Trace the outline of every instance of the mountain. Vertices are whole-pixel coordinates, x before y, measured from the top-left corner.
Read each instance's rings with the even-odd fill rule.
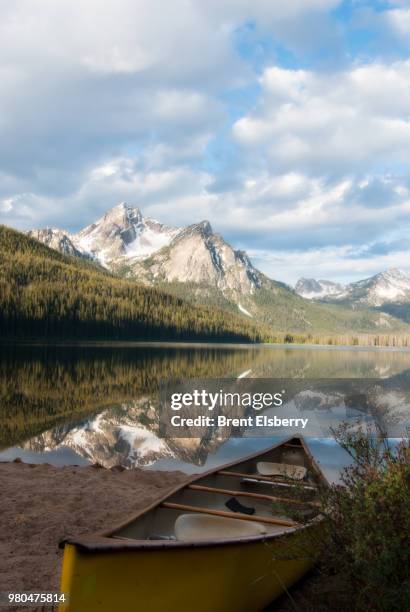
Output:
[[[369,306],[380,307],[390,303],[410,303],[410,275],[398,269],[393,268],[364,280],[352,283],[347,287],[348,291],[345,299],[363,304]]]
[[[129,264],[129,269],[136,278],[142,279],[150,284],[164,282],[195,283],[199,285],[204,284],[220,291],[226,296],[238,299],[242,296],[251,294],[262,286],[261,274],[252,265],[245,252],[235,250],[219,235],[214,233],[209,222],[204,221],[198,224],[192,225],[179,231],[167,247],[161,249],[146,259]]]
[[[58,236],[65,235],[82,257],[86,256],[93,259],[118,276],[151,286],[155,286],[179,298],[213,307],[221,308],[264,327],[263,335],[272,337],[272,333],[324,332],[331,333],[354,331],[366,332],[395,331],[402,329],[402,324],[388,315],[363,310],[359,313],[353,312],[351,308],[313,303],[303,298],[287,285],[270,279],[254,267],[245,252],[235,249],[205,221],[182,228],[171,227],[149,218],[144,218],[140,210],[125,203],[121,203],[109,211],[99,220],[75,234],[59,231]],[[35,235],[41,239],[48,235],[46,230],[37,230]],[[59,243],[56,239],[53,243],[59,251]]]
[[[100,219],[72,236],[72,241],[80,251],[88,253],[109,269],[124,259],[136,259],[145,257],[167,245],[178,232],[179,230],[160,223],[150,218],[144,218],[138,208],[133,208],[125,203],[121,203],[110,210]]]
[[[162,282],[204,283],[224,292],[234,291],[237,295],[253,292],[255,288],[260,286],[259,273],[252,265],[244,252],[235,250],[218,235],[214,234],[210,224],[206,221],[184,228],[176,228],[161,223],[153,219],[143,217],[140,210],[123,202],[108,211],[99,220],[74,234],[57,229],[49,229],[32,230],[27,234],[62,253],[87,257],[95,260],[108,269],[150,284]]]
[[[344,285],[325,280],[306,279],[302,278],[296,283],[295,288],[296,293],[308,299],[332,301],[342,301],[348,303],[354,303],[372,307],[380,307],[386,304],[393,303],[410,303],[410,275],[396,268],[393,268],[363,280]]]
[[[139,209],[130,206],[123,202],[105,213],[100,219],[78,232],[73,234],[61,229],[49,228],[30,230],[27,234],[61,253],[80,256],[95,260],[108,269],[112,268],[127,260],[135,260],[145,257],[167,245],[179,231],[179,229],[162,224],[150,218],[144,218]]]
[[[301,278],[298,281],[295,286],[295,292],[299,295],[307,299],[321,299],[329,297],[340,299],[346,294],[346,289],[344,285],[326,280],[321,280]]]
[[[68,234],[61,230],[57,229],[46,228],[44,229],[27,231],[28,236],[37,240],[49,247],[63,254],[80,257],[87,255],[83,251],[76,248],[72,240]]]
[[[393,316],[406,322],[410,322],[410,275],[403,271],[396,268],[393,268],[363,280],[344,285],[321,280],[317,281],[313,279],[300,279],[295,286],[295,290],[299,295],[316,302],[339,304],[346,307],[355,308],[370,308]]]
[[[218,309],[192,304],[155,289],[115,277],[88,260],[58,253],[35,240],[12,229],[0,225],[0,336],[5,337],[37,337],[86,338],[138,340],[143,339],[175,339],[253,341],[261,338],[259,329],[251,322]]]

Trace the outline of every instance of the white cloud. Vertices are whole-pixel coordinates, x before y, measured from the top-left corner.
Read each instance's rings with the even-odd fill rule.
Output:
[[[28,178],[32,192],[54,195],[78,189],[90,168],[113,156],[127,155],[130,149],[159,148],[175,155],[176,162],[190,154],[193,161],[203,152],[211,135],[219,130],[226,118],[224,107],[217,94],[221,88],[237,84],[250,76],[232,44],[230,28],[203,15],[200,2],[181,0],[166,3],[156,0],[117,0],[72,2],[67,0],[17,0],[12,3],[2,3],[0,10],[0,36],[2,51],[0,58],[0,171],[23,182]],[[27,185],[19,184],[20,190],[27,191]]]
[[[408,185],[393,176],[363,177],[359,180],[345,179],[332,182],[295,172],[271,177],[268,173],[248,176],[236,190],[222,194],[211,191],[213,177],[208,173],[183,166],[147,169],[142,161],[124,157],[111,159],[91,169],[80,188],[70,196],[50,197],[25,192],[0,201],[1,214],[8,224],[25,228],[48,225],[77,230],[99,217],[108,208],[123,200],[140,207],[145,215],[176,226],[185,225],[208,218],[216,231],[221,232],[234,246],[248,250],[256,265],[271,277],[293,283],[302,275],[345,280],[362,277],[388,267],[398,266],[406,269],[410,244],[400,239],[410,219],[410,197]],[[373,195],[381,193],[381,202]]]
[[[341,73],[325,74],[302,70],[288,70],[277,67],[266,68],[261,78],[262,95],[260,101],[252,112],[238,120],[234,126],[234,135],[239,142],[252,150],[252,155],[266,156],[270,164],[285,170],[295,168],[317,173],[339,175],[350,173],[366,172],[382,164],[387,168],[399,163],[409,165],[408,152],[410,141],[410,61],[401,61],[391,65],[377,64],[356,67]]]
[[[388,176],[362,178],[358,180],[344,178],[337,181],[331,181],[293,172],[272,176],[267,173],[248,175],[235,189],[220,194],[212,190],[213,175],[181,164],[166,168],[145,165],[145,158],[120,157],[109,160],[91,169],[77,191],[67,196],[52,197],[23,193],[12,198],[5,196],[3,210],[10,224],[21,224],[21,209],[30,211],[24,226],[31,226],[37,217],[37,224],[60,224],[75,229],[93,220],[118,201],[125,200],[140,207],[145,214],[156,216],[159,220],[178,225],[198,222],[206,218],[233,243],[244,247],[261,244],[268,248],[274,245],[287,245],[290,250],[297,244],[310,248],[325,244],[361,243],[365,234],[367,240],[380,239],[387,226],[392,228],[403,223],[410,212],[410,197],[408,187],[398,179]]]
[[[408,36],[410,32],[410,9],[402,8],[396,8],[387,11],[382,15],[386,25],[391,28],[393,32],[401,38],[402,38],[405,43],[409,44]]]
[[[63,172],[82,172],[104,157],[124,154],[130,143],[145,147],[147,139],[177,148],[191,138],[198,140],[219,129],[224,118],[219,95],[222,90],[252,81],[254,76],[235,48],[233,38],[238,27],[248,20],[253,20],[283,41],[291,30],[304,24],[307,15],[324,15],[337,4],[337,0],[291,0],[280,5],[269,1],[231,0],[224,3],[214,0],[174,0],[167,2],[160,0],[87,0],[76,2],[69,0],[16,0],[11,3],[2,3],[0,10],[0,36],[2,51],[0,58],[0,167],[19,176],[30,173],[37,189],[52,189],[51,183],[45,184],[39,179],[43,167],[58,166],[60,171],[59,185],[63,184]]]
[[[358,257],[358,248],[352,245],[346,245],[342,247],[325,247],[318,249],[309,249],[304,251],[294,250],[251,250],[249,254],[256,265],[269,276],[276,279],[294,286],[299,278],[311,278],[329,280],[336,282],[350,282],[364,279],[391,268],[399,268],[410,273],[409,258],[409,248],[387,254],[375,256],[371,255]]]
[[[19,193],[13,196],[0,199],[0,207],[4,223],[26,229],[48,226],[59,226],[65,229],[75,231],[97,219],[109,208],[121,201],[126,201],[141,208],[144,214],[155,216],[160,220],[176,225],[195,223],[210,212],[210,205],[216,197],[206,191],[211,179],[207,173],[193,170],[185,166],[174,167],[167,169],[147,169],[134,159],[124,157],[111,159],[91,169],[86,176],[84,181],[75,192],[58,196],[37,195],[33,193]]]
[[[318,68],[307,69],[315,52],[325,49],[325,56],[339,53],[342,34],[331,13],[340,0],[288,0],[284,2],[237,0],[115,0],[74,2],[67,0],[15,0],[0,7],[0,221],[22,228],[53,225],[76,229],[94,220],[110,206],[124,199],[163,221],[179,225],[207,219],[235,245],[265,253],[262,264],[275,277],[286,279],[279,270],[318,267],[326,277],[332,266],[339,277],[349,270],[362,274],[358,266],[387,265],[388,258],[404,259],[405,248],[392,254],[370,252],[357,255],[361,245],[384,240],[386,232],[405,232],[410,212],[408,179],[410,134],[410,59],[388,63],[380,59],[346,66],[346,49],[341,50],[345,68],[330,69],[324,58]],[[290,70],[274,65],[264,70],[259,79],[260,93],[255,108],[236,120],[229,142],[230,125],[242,102],[235,100],[234,88],[253,89],[258,78],[240,45],[240,32],[250,28],[253,44],[266,44],[270,64],[279,48],[299,69]],[[392,9],[379,14],[386,27],[406,46],[410,29],[408,2],[392,3]],[[208,146],[214,137],[220,149],[210,163]],[[217,164],[226,165],[223,176]]]
[[[80,3],[69,0],[16,0],[0,6],[0,172],[8,179],[0,184],[0,197],[13,197],[17,193],[34,193],[37,197],[54,198],[56,207],[60,198],[77,193],[93,168],[112,158],[137,154],[145,156],[148,167],[196,164],[203,154],[210,139],[228,125],[229,119],[220,94],[228,89],[253,82],[254,74],[238,52],[234,40],[237,29],[250,20],[280,40],[292,45],[293,29],[305,23],[308,13],[318,19],[336,5],[336,0],[292,0],[280,6],[265,0],[255,3],[245,0],[226,1],[176,0],[164,2],[160,0],[84,0]]]

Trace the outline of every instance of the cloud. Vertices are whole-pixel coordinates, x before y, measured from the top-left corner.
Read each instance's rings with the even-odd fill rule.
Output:
[[[410,272],[409,259],[409,245],[405,244],[402,249],[387,253],[376,254],[370,251],[366,254],[360,253],[359,257],[356,248],[349,245],[341,247],[326,247],[301,251],[261,250],[251,250],[249,253],[254,264],[271,277],[294,286],[299,278],[312,278],[329,280],[345,283],[364,279],[383,271],[394,267]]]
[[[164,168],[146,164],[150,157],[146,152],[138,158],[126,157],[114,158],[91,169],[78,190],[67,196],[40,196],[31,192],[21,192],[10,198],[7,194],[0,198],[3,217],[6,223],[26,228],[36,225],[59,225],[73,231],[95,220],[108,208],[123,200],[140,207],[145,215],[153,216],[172,225],[185,225],[208,219],[217,231],[239,248],[294,250],[322,248],[328,245],[340,247],[346,244],[361,245],[364,241],[383,241],[386,231],[401,231],[409,218],[410,200],[407,186],[400,179],[389,176],[356,180],[346,179],[331,181],[296,172],[272,176],[268,173],[249,175],[229,191],[218,193],[212,189],[214,177],[210,173],[181,164]],[[381,200],[374,199],[371,193],[379,191]]]
[[[357,180],[344,179],[335,183],[297,173],[290,173],[273,177],[266,173],[249,177],[232,191],[219,194],[211,190],[213,178],[211,174],[182,165],[166,169],[146,166],[146,157],[138,158],[114,158],[92,169],[79,189],[69,196],[49,197],[27,192],[8,198],[0,198],[0,212],[5,223],[27,229],[36,226],[59,226],[71,231],[75,231],[101,216],[107,208],[123,200],[140,207],[144,214],[176,226],[198,222],[203,219],[210,220],[214,228],[236,247],[248,250],[253,262],[272,278],[293,283],[301,276],[316,276],[344,281],[362,278],[389,267],[401,267],[408,270],[410,243],[405,237],[409,232],[410,201],[406,184],[400,179],[389,176]],[[374,202],[369,190],[377,192],[379,186],[384,192],[384,202]]]
[[[326,47],[328,56],[339,47],[341,38],[339,29],[331,16],[331,11],[341,4],[341,0],[289,0],[285,2],[273,2],[269,0],[259,0],[255,3],[248,0],[226,0],[222,3],[218,0],[208,0],[202,4],[206,6],[206,12],[213,15],[218,21],[222,18],[225,22],[255,24],[260,33],[269,33],[277,42],[296,55],[304,55],[317,52]]]
[[[29,176],[33,189],[47,191],[72,189],[77,175],[79,184],[89,168],[105,158],[126,154],[130,147],[144,147],[155,142],[177,150],[180,146],[186,150],[186,142],[193,139],[205,146],[211,133],[216,133],[226,119],[220,97],[221,90],[242,85],[255,78],[233,44],[234,32],[245,19],[254,18],[269,29],[287,32],[283,22],[302,23],[309,9],[316,15],[325,13],[336,4],[334,0],[292,0],[281,8],[263,0],[257,4],[241,0],[225,3],[197,0],[174,0],[168,3],[161,0],[88,0],[78,3],[67,0],[16,0],[12,3],[3,3],[0,12],[0,37],[2,44],[0,63],[0,169],[21,178]],[[56,169],[48,181],[50,167]]]
[[[365,6],[359,31],[337,10],[340,0],[290,0],[280,3],[269,0],[174,0],[168,3],[161,0],[85,0],[79,4],[65,0],[15,0],[0,7],[0,221],[21,228],[50,225],[76,230],[94,220],[108,208],[123,199],[141,207],[144,213],[178,226],[206,219],[235,246],[251,250],[264,270],[285,281],[287,265],[290,277],[314,264],[324,273],[333,266],[336,275],[359,274],[396,258],[402,262],[408,247],[405,236],[409,223],[410,65],[408,46],[408,3],[391,3],[376,15],[370,2],[351,5],[353,15]],[[359,42],[360,32],[373,33],[377,31],[383,34],[385,45],[365,54],[366,36]],[[391,57],[386,41],[394,41],[394,62]]]
[[[91,169],[78,189],[68,195],[62,194],[58,196],[40,195],[30,192],[22,192],[11,197],[0,194],[0,208],[3,223],[28,230],[33,227],[58,226],[69,231],[75,231],[96,220],[109,208],[121,201],[126,201],[133,205],[140,207],[146,216],[155,216],[160,220],[176,226],[200,221],[199,215],[208,216],[210,203],[216,198],[208,193],[206,188],[211,179],[207,173],[191,169],[186,166],[174,166],[167,169],[147,168],[143,156],[139,159],[122,157],[112,159]]]
[[[0,175],[4,178],[0,185],[0,197],[20,199],[20,194],[33,194],[33,200],[52,199],[55,205],[78,192],[87,181],[92,169],[114,158],[145,156],[147,169],[184,165],[199,166],[211,140],[229,127],[229,111],[221,94],[230,88],[239,88],[255,81],[255,74],[235,46],[235,37],[239,27],[250,20],[265,32],[292,47],[292,31],[305,22],[308,15],[318,18],[326,15],[337,4],[336,0],[292,0],[278,7],[266,0],[255,3],[245,0],[226,1],[175,0],[171,3],[153,0],[84,0],[81,4],[65,0],[17,0],[0,5],[0,38],[2,42],[0,61]]]
[[[339,73],[326,74],[303,70],[289,70],[275,66],[265,69],[260,81],[262,89],[261,99],[254,110],[236,122],[233,129],[235,138],[255,156],[265,156],[270,167],[278,167],[283,171],[297,167],[307,172],[336,175],[352,173],[368,172],[378,167],[393,168],[398,164],[409,165],[408,150],[410,143],[410,121],[408,115],[410,100],[410,61],[406,60],[389,65],[375,64],[361,66]]]
[[[386,12],[386,19],[391,26],[399,35],[407,38],[410,31],[410,9],[395,9]]]
[[[190,142],[198,146],[191,157],[194,161],[204,150],[212,134],[218,131],[226,119],[224,107],[217,95],[221,87],[237,85],[248,75],[244,64],[231,45],[230,30],[203,17],[199,3],[180,0],[164,3],[157,0],[85,1],[81,3],[45,0],[17,0],[11,4],[2,4],[0,11],[0,37],[2,44],[0,63],[0,170],[30,184],[32,192],[56,195],[77,189],[93,166],[113,157],[128,154],[130,150],[158,146],[175,152],[177,158],[188,151]]]
[[[404,183],[399,181],[394,176],[370,176],[353,185],[346,196],[346,201],[356,205],[360,205],[369,209],[381,208],[385,208],[399,204],[410,197],[408,186]]]

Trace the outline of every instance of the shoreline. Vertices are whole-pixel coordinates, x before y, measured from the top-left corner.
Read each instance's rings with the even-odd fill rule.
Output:
[[[55,467],[49,464],[32,464],[14,461],[0,463],[0,484],[2,492],[0,499],[0,556],[2,563],[0,574],[0,592],[15,591],[59,592],[63,551],[58,546],[60,541],[70,536],[107,530],[127,519],[139,510],[150,505],[177,485],[190,478],[181,472],[167,472],[136,469],[128,470],[117,467],[106,469],[97,465]]]
[[[0,339],[0,347],[45,347],[70,348],[175,348],[245,349],[258,348],[276,348],[298,350],[339,350],[346,351],[353,350],[357,352],[395,352],[410,353],[410,346],[400,346],[361,344],[309,343],[287,342],[270,342],[250,343],[236,342],[172,341],[160,340],[156,341],[92,340],[50,340],[40,339],[36,340]]]

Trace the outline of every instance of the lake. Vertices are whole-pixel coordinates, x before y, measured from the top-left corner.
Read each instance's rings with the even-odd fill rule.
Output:
[[[108,468],[118,465],[151,469],[179,469],[189,473],[203,471],[271,445],[275,438],[187,439],[163,439],[158,436],[158,388],[160,380],[178,378],[389,378],[399,377],[410,372],[410,352],[395,350],[268,345],[210,345],[127,343],[96,343],[71,346],[0,346],[0,461],[19,457],[30,463],[46,462],[56,465],[99,463]],[[329,439],[309,439],[309,446],[330,479],[336,479],[342,465],[347,464],[347,456]]]

